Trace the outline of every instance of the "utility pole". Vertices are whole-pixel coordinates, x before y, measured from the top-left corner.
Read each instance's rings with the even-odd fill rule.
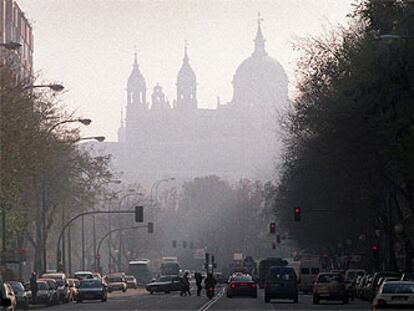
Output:
[[[71,226],[69,226],[68,231],[68,263],[69,269],[68,267],[69,275],[72,275],[72,268],[71,251]]]
[[[83,272],[85,269],[85,233],[84,220],[84,216],[81,216],[81,224],[82,244],[82,259],[81,257],[82,268]]]

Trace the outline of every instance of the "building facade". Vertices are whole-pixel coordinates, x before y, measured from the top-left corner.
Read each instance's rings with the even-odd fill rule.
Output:
[[[12,42],[20,43],[21,47],[17,50],[13,51],[7,49],[3,47],[0,47],[0,58],[3,63],[7,63],[11,65],[13,70],[17,73],[20,78],[28,78],[32,76],[33,70],[33,62],[34,40],[31,26],[28,20],[16,1],[12,0],[0,0],[0,42],[1,44]]]
[[[171,175],[180,180],[187,180],[194,177],[215,174],[229,180],[236,180],[243,178],[272,179],[275,158],[278,152],[275,129],[277,122],[275,114],[277,107],[283,107],[288,101],[288,82],[287,77],[281,65],[267,54],[265,47],[265,41],[259,20],[253,53],[237,69],[233,79],[234,96],[231,102],[222,105],[218,99],[216,109],[203,109],[198,107],[196,74],[191,66],[189,53],[185,47],[181,68],[176,79],[177,97],[172,104],[168,102],[161,86],[157,84],[149,95],[144,73],[140,71],[138,59],[136,54],[127,84],[126,117],[122,120],[118,135],[118,143],[105,145],[113,155],[117,169],[124,172],[124,177],[131,182],[138,181],[144,183]],[[146,101],[150,98],[152,103]]]

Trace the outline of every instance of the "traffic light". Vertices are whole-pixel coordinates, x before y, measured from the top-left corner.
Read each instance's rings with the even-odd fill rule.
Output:
[[[272,249],[276,249],[276,242],[272,242]]]
[[[294,221],[296,222],[300,222],[301,220],[301,208],[299,207],[295,207],[294,210]]]
[[[178,241],[174,240],[172,242],[172,247],[175,248],[177,247],[177,242]]]
[[[144,220],[143,206],[136,206],[135,209],[135,222],[137,222],[142,223]]]
[[[154,223],[150,222],[148,224],[148,233],[152,234],[153,232],[154,234]]]
[[[276,225],[273,221],[271,224],[270,222],[270,232],[271,234],[275,234],[276,232]]]
[[[373,244],[371,247],[372,263],[375,268],[375,269],[379,269],[380,261],[380,248],[378,244]]]
[[[276,240],[279,245],[281,242],[281,236],[279,233],[276,237]]]

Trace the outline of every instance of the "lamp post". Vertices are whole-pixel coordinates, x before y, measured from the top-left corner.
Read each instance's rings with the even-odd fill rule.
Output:
[[[150,198],[151,202],[154,202],[153,193],[155,188],[155,201],[159,200],[158,199],[158,187],[159,187],[161,183],[166,182],[173,181],[176,179],[173,177],[168,177],[170,178],[165,178],[157,181],[152,185],[150,193]]]
[[[4,43],[0,43],[0,47],[3,47],[9,50],[16,50],[20,49],[22,45],[19,43],[18,42],[10,41],[11,42]]]
[[[33,85],[28,85],[23,88],[23,90],[26,90],[38,88],[47,88],[51,89],[51,90],[56,92],[60,92],[64,90],[64,86],[62,84],[52,83],[51,84],[47,84]]]

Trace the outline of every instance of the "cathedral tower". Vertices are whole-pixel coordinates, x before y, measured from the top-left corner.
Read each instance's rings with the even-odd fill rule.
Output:
[[[197,86],[195,74],[189,63],[189,59],[187,53],[187,46],[185,47],[183,62],[181,69],[179,71],[177,78],[177,108],[187,110],[193,109],[197,109],[197,103],[196,90]]]
[[[133,69],[128,79],[127,86],[127,103],[128,107],[133,107],[140,109],[147,109],[146,94],[146,83],[145,79],[139,69],[137,58],[137,53],[135,52],[134,62],[133,65]]]

